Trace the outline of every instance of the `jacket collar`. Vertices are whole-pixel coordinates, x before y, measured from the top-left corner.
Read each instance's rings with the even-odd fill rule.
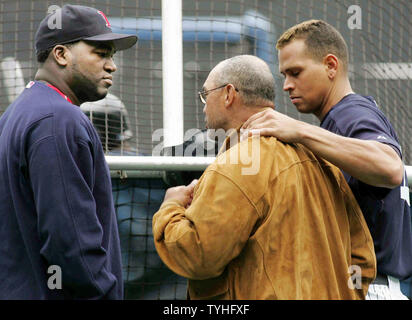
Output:
[[[241,125],[236,128],[234,128],[230,129],[225,140],[224,141],[220,149],[219,148],[218,156],[225,152],[240,142],[240,130],[243,124],[243,122]]]

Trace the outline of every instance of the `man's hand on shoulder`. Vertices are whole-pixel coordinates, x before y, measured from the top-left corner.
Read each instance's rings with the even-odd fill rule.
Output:
[[[304,131],[306,126],[311,126],[308,124],[294,119],[276,111],[270,108],[266,109],[253,115],[243,124],[241,140],[243,140],[252,135],[273,136],[282,141],[288,143],[300,143],[303,137],[302,134]]]
[[[376,141],[353,138],[341,136],[328,131],[325,129],[293,119],[272,109],[267,109],[253,115],[246,121],[242,127],[243,131],[241,140],[253,135],[273,136],[282,141],[288,143],[300,143],[304,145],[317,155],[332,163],[350,175],[367,184],[378,187],[394,188],[401,183],[403,175],[403,166],[402,161],[392,147]]]

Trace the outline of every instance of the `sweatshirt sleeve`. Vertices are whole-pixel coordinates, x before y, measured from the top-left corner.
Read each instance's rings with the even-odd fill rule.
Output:
[[[358,104],[354,104],[345,108],[337,109],[334,115],[339,121],[334,121],[339,130],[339,134],[347,137],[365,140],[372,140],[386,144],[392,147],[401,159],[402,157],[401,147],[391,131],[390,125],[387,120],[380,114],[378,110],[374,110],[366,107],[362,107],[362,101]],[[356,117],[353,117],[355,113]]]
[[[56,265],[61,268],[62,278],[62,289],[76,299],[115,299],[117,296],[115,288],[119,279],[111,272],[106,251],[102,246],[103,229],[96,212],[96,204],[93,196],[94,170],[93,148],[90,142],[82,141],[58,143],[57,138],[51,135],[42,139],[32,146],[28,154],[29,178],[31,182],[38,220],[38,233],[41,243],[41,254],[49,265]]]
[[[187,210],[177,202],[169,200],[163,203],[159,210],[153,217],[153,230],[155,245],[159,255],[168,267],[175,272],[187,278],[199,280],[217,277],[222,273],[229,262],[238,256],[248,240],[259,217],[255,207],[238,186],[225,176],[215,171],[207,171],[199,182],[192,203]]]

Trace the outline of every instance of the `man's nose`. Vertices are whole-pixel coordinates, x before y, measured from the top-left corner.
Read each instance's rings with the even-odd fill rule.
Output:
[[[117,69],[117,67],[115,63],[114,64],[114,60],[115,59],[112,58],[108,59],[108,60],[105,65],[105,70],[109,71],[111,73],[115,72]]]
[[[294,84],[287,76],[284,81],[283,88],[284,91],[289,91],[294,89]]]

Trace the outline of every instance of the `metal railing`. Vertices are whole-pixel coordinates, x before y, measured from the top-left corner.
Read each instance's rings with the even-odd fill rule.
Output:
[[[215,157],[190,157],[156,156],[105,156],[110,169],[112,177],[147,178],[155,178],[163,176],[162,172],[167,171],[204,171],[215,159]],[[405,165],[409,185],[412,186],[412,166]]]

